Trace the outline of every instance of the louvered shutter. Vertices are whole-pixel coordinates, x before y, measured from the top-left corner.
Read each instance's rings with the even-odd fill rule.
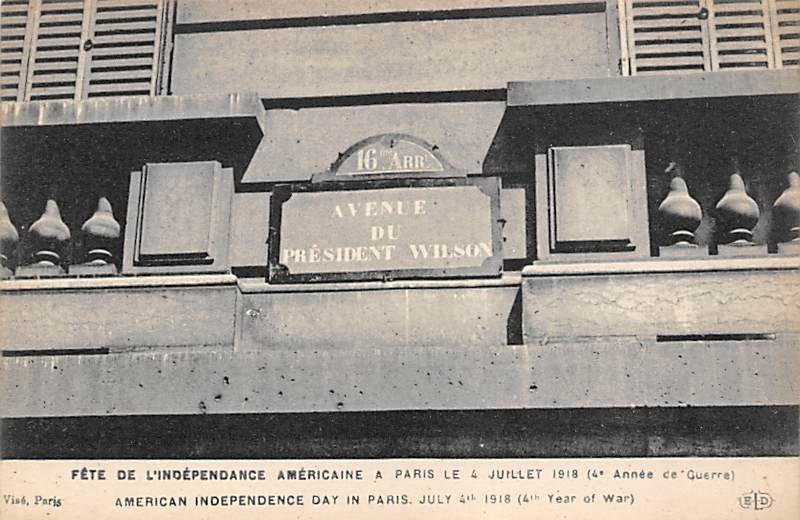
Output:
[[[24,97],[24,91],[27,63],[27,50],[30,44],[31,33],[29,29],[33,16],[33,10],[29,9],[29,0],[5,0],[0,3],[0,101],[22,101]]]
[[[76,85],[81,65],[81,48],[83,39],[84,19],[85,15],[84,2],[80,0],[36,0],[39,5],[34,10],[34,27],[27,76],[27,88],[25,100],[72,99],[76,97]]]
[[[708,29],[703,11],[704,5],[700,0],[626,0],[626,28],[631,74],[636,75],[710,70],[711,65],[706,50],[708,46]]]
[[[800,0],[623,0],[622,33],[630,66],[623,71],[633,75],[643,74],[761,68],[765,69],[800,66]]]
[[[3,101],[21,100],[83,99],[89,97],[125,95],[155,95],[160,62],[160,52],[164,35],[164,0],[3,0]]]
[[[742,69],[747,68],[774,68],[774,62],[768,0],[715,0],[708,2],[709,15],[708,20],[710,31],[710,54],[712,62],[712,70]]]
[[[771,0],[772,8],[772,32],[775,43],[775,60],[781,67],[800,67],[800,0]]]
[[[85,97],[93,97],[123,95],[154,95],[155,91],[162,34],[163,2],[159,0],[96,0],[93,16],[93,31],[89,37],[92,43],[91,49],[87,51],[87,70],[84,82]]]

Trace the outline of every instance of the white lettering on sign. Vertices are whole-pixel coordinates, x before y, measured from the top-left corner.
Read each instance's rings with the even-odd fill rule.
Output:
[[[494,272],[500,269],[492,213],[492,197],[476,186],[405,187],[296,193],[283,204],[281,211],[281,232],[279,250],[271,249],[273,261],[283,265],[290,274],[321,273],[326,276],[330,274],[433,269],[440,273],[451,273],[447,270],[489,268]]]
[[[376,151],[373,147],[368,149],[364,149],[358,150],[357,157],[357,168],[359,171],[370,170],[375,170],[377,166]]]
[[[307,248],[284,248],[281,256],[283,264],[299,263],[306,264],[348,262],[390,261],[398,246],[392,244],[334,247],[319,247],[314,244]],[[425,199],[403,199],[399,200],[370,200],[362,202],[351,202],[334,205],[331,218],[375,218],[388,216],[419,217],[427,215]],[[408,251],[413,259],[445,259],[490,257],[492,253],[491,243],[485,242],[475,243],[454,243],[407,244]],[[373,242],[384,240],[396,241],[400,239],[401,225],[395,224],[373,225],[369,227],[369,240]]]
[[[369,201],[365,203],[355,202],[357,203],[338,204],[334,207],[332,216],[340,218],[361,216],[372,217],[392,215],[401,216],[414,215],[418,216],[422,215],[426,215],[425,206],[426,201],[422,199],[416,200],[376,201]]]
[[[397,138],[387,141],[381,141],[361,147],[343,158],[336,170],[336,175],[361,175],[378,174],[436,172],[444,172],[444,167],[441,161],[428,149],[415,142],[401,138]]]
[[[380,245],[371,245],[321,248],[316,245],[306,248],[287,248],[283,250],[282,259],[282,264],[306,264],[368,262],[373,260],[384,261],[391,261],[397,249],[397,245],[384,244]],[[491,256],[491,244],[484,242],[479,243],[459,244],[408,244],[408,250],[414,259],[447,259],[470,258],[485,258]]]
[[[378,157],[380,157],[382,163],[387,164],[385,168],[379,170],[383,173],[409,171],[407,172],[424,171],[426,167],[426,157],[423,155],[402,154],[396,151],[390,150],[381,150],[379,155],[378,150],[374,148],[358,149],[356,163],[357,167],[357,171],[362,173],[366,172],[373,173],[378,171],[379,167]]]

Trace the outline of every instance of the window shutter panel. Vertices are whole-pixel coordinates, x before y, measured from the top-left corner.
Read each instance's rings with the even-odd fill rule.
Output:
[[[772,33],[775,44],[774,46],[775,60],[779,67],[800,67],[800,0],[770,0],[772,20]]]
[[[630,62],[630,71],[632,75],[652,74],[710,70],[710,61],[707,54],[708,42],[708,31],[701,12],[705,0],[625,0],[626,29]]]
[[[27,74],[27,88],[26,100],[74,99],[76,95],[76,84],[80,69],[82,37],[86,11],[84,2],[80,0],[37,0],[38,8],[34,8],[34,34],[32,38],[31,49]]]
[[[2,101],[70,99],[80,100],[89,97],[129,95],[155,95],[164,26],[164,5],[167,0],[4,0],[2,6]]]
[[[23,101],[25,88],[28,53],[32,32],[28,30],[32,24],[34,11],[30,7],[30,0],[5,0],[0,5],[0,101]]]
[[[773,68],[775,63],[773,53],[768,0],[709,0],[709,18],[712,70],[720,70],[754,68]]]
[[[92,31],[90,37],[92,44],[91,49],[87,53],[87,66],[83,88],[85,97],[93,97],[127,95],[155,95],[163,26],[163,0],[95,0]]]

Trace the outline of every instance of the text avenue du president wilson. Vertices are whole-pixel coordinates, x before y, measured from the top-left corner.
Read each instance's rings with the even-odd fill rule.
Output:
[[[368,244],[356,246],[320,246],[313,244],[308,247],[283,248],[281,258],[282,264],[313,264],[388,261],[410,256],[412,260],[428,260],[470,258],[486,258],[492,255],[491,243],[481,241],[466,243],[403,243],[403,226],[396,222],[391,224],[369,225]],[[425,199],[408,199],[404,200],[383,200],[334,204],[329,217],[338,221],[387,217],[402,217],[397,220],[423,218],[429,215],[429,202]]]

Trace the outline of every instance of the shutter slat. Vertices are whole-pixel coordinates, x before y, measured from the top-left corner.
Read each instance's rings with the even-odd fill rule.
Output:
[[[71,73],[38,75],[34,76],[32,86],[35,88],[43,88],[47,86],[51,86],[54,84],[60,84],[54,86],[62,86],[61,83],[69,83],[70,85],[74,84],[76,77],[76,71]],[[69,86],[68,84],[63,86]]]
[[[637,46],[637,56],[640,56],[644,54],[663,53],[682,53],[697,52],[702,53],[702,45],[699,43],[689,43],[685,44],[675,44],[653,45],[643,45]]]
[[[75,71],[77,70],[77,61],[55,61],[53,62],[42,62],[38,63],[35,71],[34,72],[34,77],[41,74],[46,74],[51,71],[58,70],[65,70],[67,69]]]
[[[755,15],[745,14],[747,15],[725,16],[716,15],[716,23],[717,27],[726,25],[747,24],[765,24],[765,17],[763,14]]]
[[[790,25],[791,22],[800,23],[800,13],[786,12],[788,13],[779,13],[779,25]]]
[[[22,61],[23,55],[23,51],[6,52],[5,49],[0,49],[0,55],[3,61],[9,64],[13,62],[20,66]]]
[[[43,86],[42,89],[36,91],[31,94],[31,100],[44,99],[70,99],[74,94],[74,85],[70,86],[58,87],[51,86],[46,88],[46,91]]]
[[[645,17],[662,17],[683,16],[687,17],[694,16],[696,17],[699,10],[699,5],[686,6],[682,5],[674,6],[669,6],[639,7],[634,4],[636,11],[635,19],[639,20]]]
[[[158,11],[158,6],[151,3],[137,4],[130,2],[125,2],[116,6],[107,4],[102,2],[98,4],[98,10],[96,15],[98,20],[116,19],[132,17],[151,16]]]
[[[761,11],[762,5],[758,2],[727,3],[721,3],[715,2],[714,5],[715,12],[718,14],[723,13],[735,12],[750,11]]]
[[[12,53],[19,52],[21,53],[24,48],[24,43],[17,40],[8,41],[0,43],[0,49],[5,53]]]
[[[684,30],[688,28],[701,26],[701,21],[695,17],[685,17],[687,18],[673,19],[658,19],[636,20],[635,21],[636,32],[640,32],[643,29],[653,29],[660,28],[670,30]]]
[[[81,41],[79,37],[42,37],[40,36],[37,41],[37,49],[42,47],[49,48],[58,46],[62,46],[79,49]]]
[[[46,24],[54,24],[51,26],[62,25],[67,25],[72,26],[76,24],[79,26],[82,22],[82,13],[72,13],[70,14],[51,14],[47,16]],[[40,24],[40,30],[44,28]],[[48,27],[52,25],[48,25],[44,27]]]
[[[703,56],[679,56],[675,57],[653,58],[646,60],[646,67],[662,67],[674,65],[678,65],[679,66],[691,64],[692,65],[696,64],[703,65]]]
[[[92,70],[92,80],[90,80],[90,84],[95,80],[100,80],[104,81],[113,80],[134,80],[148,82],[150,78],[150,68],[145,69],[122,70],[110,71],[106,71],[100,72]]]
[[[144,93],[148,93],[150,89],[150,80],[149,77],[140,82],[130,83],[98,84],[100,85],[90,83],[89,90],[90,93],[103,92],[125,92],[134,90],[138,90]]]
[[[34,64],[42,63],[46,63],[56,59],[60,61],[71,61],[78,62],[78,54],[77,49],[69,49],[48,51],[37,53]]]
[[[142,55],[147,55],[152,56],[154,49],[152,45],[148,46],[126,47],[118,47],[96,48],[92,50],[92,60],[100,59],[101,60],[110,57],[123,56],[131,56],[142,57]]]
[[[117,9],[128,9],[136,7],[144,7],[157,8],[159,3],[158,0],[98,0],[98,10]]]
[[[17,63],[4,63],[0,64],[0,73],[9,73],[14,72],[18,74],[19,64]],[[7,75],[3,77],[12,77]]]
[[[103,72],[110,67],[134,67],[141,68],[152,67],[152,57],[146,57],[140,58],[127,56],[129,57],[123,57],[100,60],[97,59],[93,60],[92,71]]]
[[[766,53],[767,46],[766,42],[740,41],[727,41],[725,42],[718,42],[718,50],[720,51],[742,49],[758,49],[762,50]]]
[[[21,5],[8,5],[2,4],[2,10],[0,10],[2,17],[26,17],[28,10],[28,6],[23,4]]]
[[[2,40],[3,42],[11,40],[24,40],[25,34],[25,27],[23,23],[22,27],[10,27],[7,25],[2,25]]]
[[[133,33],[154,33],[156,28],[154,26],[155,19],[154,18],[150,20],[138,21],[128,21],[124,22],[100,24],[98,23],[95,28],[95,36],[107,33],[116,34],[124,32],[122,31]]]
[[[130,35],[96,36],[93,40],[95,48],[114,47],[123,47],[127,46],[144,47],[148,46],[151,47],[154,45],[153,38],[153,34],[134,34]]]
[[[644,33],[636,34],[634,40],[637,45],[641,42],[646,42],[652,40],[678,40],[695,39],[702,40],[702,35],[700,30],[685,30],[683,31],[655,32],[651,33]]]
[[[765,36],[765,32],[763,27],[754,27],[752,28],[747,28],[737,29],[735,32],[725,31],[726,33],[724,37],[730,37],[734,36],[739,37],[760,37],[763,39]]]

